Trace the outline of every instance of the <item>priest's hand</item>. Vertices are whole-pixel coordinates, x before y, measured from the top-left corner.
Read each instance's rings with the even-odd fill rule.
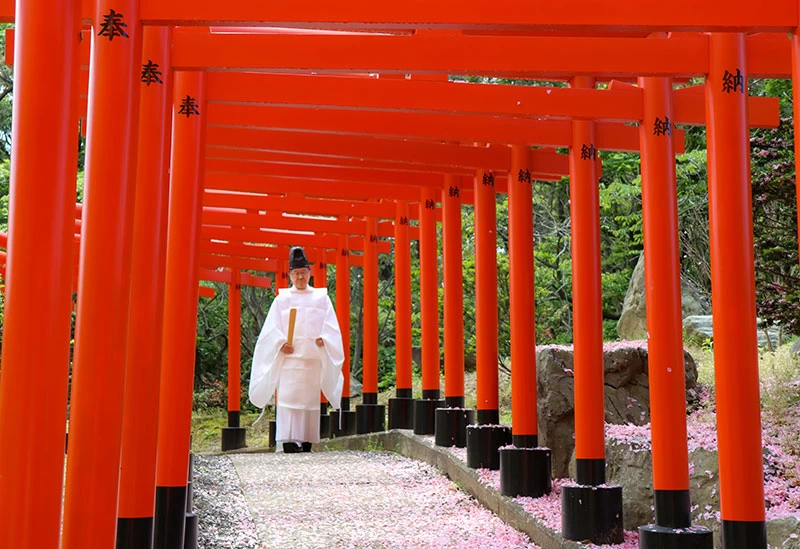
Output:
[[[315,344],[319,347],[323,347],[324,345],[324,341],[322,338],[318,338],[315,340]]]
[[[295,351],[293,346],[288,344],[285,344],[281,347],[280,351],[283,353],[287,354],[291,354]]]

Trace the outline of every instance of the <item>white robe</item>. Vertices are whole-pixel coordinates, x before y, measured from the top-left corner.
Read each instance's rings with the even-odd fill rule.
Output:
[[[320,390],[335,409],[340,407],[344,379],[341,370],[344,359],[342,339],[335,311],[325,289],[316,289],[309,286],[302,291],[295,288],[280,289],[268,312],[254,352],[249,391],[250,401],[261,409],[271,402],[277,389],[276,420],[276,440],[279,451],[284,441],[303,442],[319,442]],[[290,308],[297,309],[293,342],[294,352],[288,355],[279,351],[287,339]],[[316,338],[322,338],[325,344],[319,348],[315,342]]]

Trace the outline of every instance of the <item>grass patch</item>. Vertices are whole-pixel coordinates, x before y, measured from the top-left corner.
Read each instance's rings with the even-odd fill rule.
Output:
[[[222,428],[228,425],[228,414],[225,408],[206,408],[206,409],[194,412],[192,419],[192,443],[191,448],[193,453],[215,452],[221,450],[221,438]],[[274,418],[274,414],[270,409],[264,416],[259,423],[253,426],[259,415],[258,413],[242,412],[240,416],[240,426],[247,428],[246,442],[248,447],[268,447],[269,435],[269,420]]]

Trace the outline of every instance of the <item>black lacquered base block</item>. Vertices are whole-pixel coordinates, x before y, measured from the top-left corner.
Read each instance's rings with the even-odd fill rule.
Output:
[[[198,549],[198,515],[191,513],[186,513],[186,525],[183,549]]]
[[[562,487],[562,534],[565,539],[576,541],[589,540],[596,544],[613,544],[622,543],[624,534],[623,523],[622,487],[617,485],[586,486],[582,485],[567,485]]]
[[[435,410],[435,445],[445,447],[457,447],[462,448],[466,447],[467,441],[467,426],[475,423],[475,411],[472,409],[460,408],[440,408]]]
[[[499,447],[511,445],[512,437],[511,427],[502,425],[468,425],[467,430],[467,465],[471,468],[484,468],[494,470],[500,469]]]
[[[331,428],[330,415],[326,413],[320,415],[320,438],[323,439],[330,438],[330,430]]]
[[[713,533],[707,527],[695,526],[684,528],[672,528],[653,525],[646,525],[638,528],[639,534],[639,549],[713,549]]]
[[[751,521],[735,521],[722,519],[721,536],[722,546],[726,549],[767,549],[767,544],[765,522]]]
[[[222,427],[222,438],[221,447],[222,451],[234,450],[246,447],[246,432],[245,428],[239,427]]]
[[[435,433],[435,410],[444,406],[444,400],[436,399],[420,399],[415,401],[414,406],[414,424],[413,429],[415,434],[422,435],[431,435]]]
[[[182,548],[184,543],[187,494],[187,486],[171,487],[156,486],[156,499],[154,523],[154,549],[169,549]]]
[[[269,441],[268,443],[270,448],[274,448],[276,445],[276,433],[277,429],[275,420],[269,420]]]
[[[348,410],[335,410],[330,413],[331,431],[331,437],[340,437],[356,434],[356,412]],[[341,416],[341,425],[340,422],[340,414]]]
[[[415,399],[411,398],[390,398],[388,406],[389,422],[389,429],[414,429],[414,405]]]
[[[365,434],[385,431],[385,422],[386,408],[384,405],[372,404],[362,404],[356,406],[356,434]]]
[[[147,518],[118,518],[116,545],[116,549],[152,549],[153,545],[153,538],[154,520],[151,516]]]
[[[501,492],[505,495],[512,497],[523,496],[536,498],[551,493],[551,450],[547,448],[504,448],[499,451],[500,459]]]

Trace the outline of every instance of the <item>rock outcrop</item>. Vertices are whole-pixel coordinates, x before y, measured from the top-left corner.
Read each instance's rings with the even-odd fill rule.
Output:
[[[630,340],[644,339],[647,337],[644,268],[644,255],[641,254],[632,274],[630,284],[624,300],[623,307],[617,326],[617,333],[621,339]],[[681,277],[682,317],[710,314],[710,305],[699,290],[687,278]]]
[[[574,372],[572,347],[562,346],[544,346],[537,349],[537,382],[540,444],[552,449],[552,471],[554,477],[567,477],[569,461],[574,447]],[[629,423],[640,425],[649,423],[649,384],[647,372],[647,350],[644,341],[608,344],[604,348],[605,422],[618,424]],[[685,351],[683,365],[676,365],[676,376],[683,369],[687,393],[693,396],[697,380],[696,364],[690,355]]]

